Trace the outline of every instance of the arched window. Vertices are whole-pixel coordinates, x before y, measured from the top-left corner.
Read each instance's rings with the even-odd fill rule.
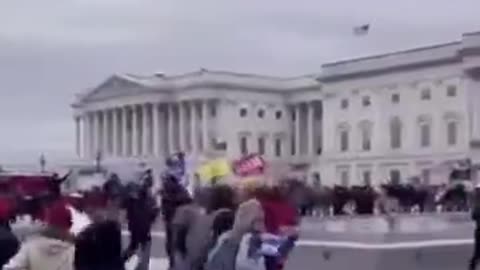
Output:
[[[423,116],[418,117],[419,137],[419,143],[421,147],[430,147],[431,145],[431,132],[432,122],[431,117],[430,117],[426,115],[421,115]]]
[[[349,147],[349,134],[350,129],[348,125],[346,124],[340,124],[338,128],[339,144],[339,148],[341,152],[345,152],[348,151]]]
[[[401,148],[402,144],[402,123],[399,117],[393,117],[390,122],[390,145],[392,149],[396,149]]]
[[[361,139],[361,149],[364,151],[370,151],[372,147],[372,134],[373,126],[372,122],[368,121],[369,120],[364,120],[359,123],[359,127]]]

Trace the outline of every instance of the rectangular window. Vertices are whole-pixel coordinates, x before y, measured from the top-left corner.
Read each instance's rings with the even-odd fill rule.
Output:
[[[349,184],[349,175],[348,170],[344,170],[340,172],[341,176],[341,182],[342,186],[348,186]]]
[[[428,124],[424,124],[420,126],[421,132],[421,147],[429,147],[430,145],[430,127]]]
[[[398,104],[400,101],[400,95],[396,93],[397,94],[392,94],[391,98],[391,102],[394,104]]]
[[[362,150],[365,151],[370,151],[371,149],[371,139],[369,130],[365,129],[363,129],[362,132]]]
[[[453,85],[449,85],[447,88],[447,96],[450,97],[455,97],[457,94],[457,87]]]
[[[390,171],[390,180],[392,184],[400,184],[401,182],[401,174],[399,170],[395,169]]]
[[[340,148],[341,152],[345,152],[348,151],[349,145],[348,131],[344,130],[340,132]]]
[[[210,116],[213,118],[215,118],[217,113],[216,106],[214,105],[210,107]]]
[[[348,99],[342,99],[341,102],[341,108],[343,109],[347,109],[349,105]]]
[[[244,155],[248,154],[248,138],[245,136],[244,136],[240,138],[240,151],[242,155]]]
[[[259,139],[258,137],[258,153],[261,155],[265,155],[265,139],[264,137],[260,137]]]
[[[421,99],[424,100],[430,100],[431,98],[431,93],[430,89],[426,88],[425,90],[424,88],[421,92]]]
[[[276,139],[275,140],[275,156],[277,157],[281,157],[282,153],[282,140],[278,138]]]
[[[363,181],[365,185],[370,185],[371,183],[371,172],[367,170],[363,171]]]
[[[447,125],[447,141],[449,146],[452,146],[457,144],[457,123],[455,122],[449,122]]]
[[[421,173],[422,177],[422,180],[423,184],[429,185],[430,183],[430,170],[428,169],[423,169]]]
[[[364,96],[362,99],[362,105],[365,107],[367,107],[371,105],[370,97],[368,96]]]

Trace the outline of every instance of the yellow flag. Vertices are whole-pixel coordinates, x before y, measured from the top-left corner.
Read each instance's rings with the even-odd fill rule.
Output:
[[[198,173],[201,179],[209,181],[213,178],[218,177],[223,177],[229,175],[231,172],[231,168],[229,162],[225,159],[218,159],[209,162],[203,165],[197,169],[197,173]]]

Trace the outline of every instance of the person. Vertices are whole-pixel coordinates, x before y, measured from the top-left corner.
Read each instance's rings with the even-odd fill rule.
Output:
[[[207,209],[203,209],[200,205],[197,198],[190,203],[180,207],[177,211],[172,224],[174,232],[174,245],[176,249],[175,264],[175,269],[190,269],[201,270],[206,262],[209,250],[213,246],[219,235],[231,229],[233,225],[234,215],[234,192],[229,186],[223,185],[216,185],[211,188]]]
[[[151,228],[157,216],[158,211],[157,209],[155,200],[151,197],[148,189],[144,186],[142,186],[134,183],[129,186],[129,194],[125,202],[126,215],[127,219],[128,229],[130,233],[130,242],[123,254],[123,261],[127,262],[140,247],[141,252],[140,260],[136,268],[136,269],[141,270],[148,269],[149,265],[151,242]]]
[[[474,203],[472,213],[472,218],[475,223],[474,240],[474,247],[473,254],[470,260],[469,269],[470,270],[475,270],[477,265],[480,258],[480,184],[477,184],[474,191]]]
[[[75,251],[74,264],[75,270],[124,270],[124,264],[122,256],[121,227],[117,220],[109,218],[109,217],[105,210],[97,208],[89,208],[88,214],[92,223],[79,233],[75,242]]]
[[[265,230],[272,235],[282,237],[289,236],[291,232],[295,231],[299,224],[299,215],[294,206],[289,203],[286,194],[287,190],[282,189],[280,186],[266,187],[260,193],[258,199],[262,206],[265,216]],[[286,257],[280,258],[277,256],[269,256],[265,256],[266,270],[278,270],[283,268]],[[284,250],[285,254],[289,254],[290,250]],[[290,248],[293,248],[293,244]]]
[[[0,246],[2,247],[0,251],[0,270],[4,268],[3,267],[17,252],[19,248],[20,244],[17,238],[13,233],[10,226],[11,214],[12,216],[11,210],[7,204],[0,203]]]
[[[23,244],[18,252],[4,267],[5,270],[73,270],[74,254],[75,250],[73,237],[69,232],[72,222],[72,216],[70,211],[66,208],[64,204],[58,203],[52,203],[45,211],[45,221],[47,226],[38,237],[33,237]]]
[[[173,269],[175,265],[175,261],[174,246],[173,238],[174,234],[173,229],[173,220],[175,216],[177,209],[183,205],[187,204],[191,202],[191,198],[187,190],[181,185],[180,180],[173,175],[169,174],[164,176],[162,190],[160,191],[161,195],[161,200],[163,221],[165,225],[166,235],[165,247],[169,260],[169,264],[171,269]]]

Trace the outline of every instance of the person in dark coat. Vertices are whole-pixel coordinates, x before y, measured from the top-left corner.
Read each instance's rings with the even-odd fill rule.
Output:
[[[174,234],[172,222],[176,212],[179,207],[186,204],[191,203],[192,199],[189,194],[187,190],[181,185],[179,179],[172,175],[166,175],[163,180],[163,184],[161,192],[161,199],[163,222],[164,220],[166,235],[166,239],[165,246],[169,260],[170,268],[174,269],[175,254],[174,250],[175,250],[173,239]]]
[[[10,207],[6,204],[0,203],[0,248],[1,246],[0,253],[0,270],[4,268],[2,267],[7,264],[10,259],[19,251],[20,243],[16,237],[11,230],[10,225],[10,220],[12,215]]]
[[[475,270],[477,265],[480,258],[480,185],[477,185],[474,192],[474,204],[472,214],[472,218],[475,223],[474,240],[474,249],[472,257],[470,261],[469,268],[469,270]]]
[[[93,210],[91,209],[89,215],[93,222],[76,237],[75,246],[75,251],[74,264],[75,270],[124,270],[124,262],[122,258],[121,228],[119,223],[115,220],[106,218],[106,214],[102,210],[98,209]]]
[[[137,269],[148,269],[150,253],[151,237],[151,228],[157,216],[158,211],[155,200],[150,195],[149,191],[145,186],[141,186],[136,184],[132,184],[128,188],[126,201],[123,203],[126,210],[127,223],[130,234],[130,242],[123,254],[123,261],[126,262],[141,247],[141,257]]]

